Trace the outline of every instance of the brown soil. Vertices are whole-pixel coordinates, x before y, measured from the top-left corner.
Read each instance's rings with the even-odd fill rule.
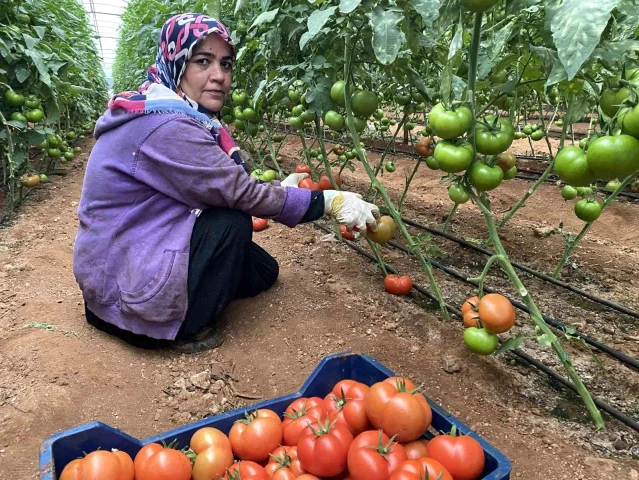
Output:
[[[374,266],[343,245],[320,240],[324,233],[307,225],[291,230],[276,224],[255,237],[281,263],[280,279],[274,288],[257,298],[235,302],[224,316],[225,343],[215,351],[188,356],[166,351],[151,352],[135,349],[88,326],[83,315],[82,298],[72,274],[72,248],[77,225],[76,210],[83,180],[84,153],[67,171],[29,197],[15,222],[0,235],[0,479],[37,478],[39,443],[50,434],[93,420],[100,420],[141,438],[253,401],[234,394],[269,398],[296,390],[324,355],[347,350],[369,354],[394,370],[424,384],[425,392],[505,453],[513,462],[513,479],[638,479],[636,463],[631,457],[639,438],[610,418],[605,432],[593,433],[578,398],[561,390],[544,376],[507,356],[482,358],[470,354],[462,344],[459,324],[442,322],[436,312],[415,295],[400,299],[386,294]],[[636,204],[613,205],[574,254],[579,270],[565,269],[568,280],[635,309],[638,305]],[[551,186],[543,186],[530,205],[523,208],[504,230],[504,242],[515,259],[544,271],[556,262],[561,249],[561,237],[538,238],[534,231],[565,220],[565,228],[574,231],[581,226]],[[636,322],[621,320],[622,316],[603,312],[541,284],[530,284],[542,310],[567,322],[582,322],[602,339],[636,357],[637,345],[621,335],[637,336]],[[445,189],[437,185],[439,175],[423,169],[414,182],[406,215],[429,224],[439,223],[450,209]],[[610,388],[608,401],[634,408],[638,390],[636,373],[605,362],[595,373],[584,359],[578,366],[596,388]],[[442,262],[476,275],[484,260],[438,240]],[[462,206],[452,228],[457,236],[479,239],[485,237],[485,227],[472,206]],[[234,369],[235,386],[213,384],[207,391],[193,385],[192,375],[223,366]],[[513,180],[500,190],[493,204],[498,212],[512,204],[530,184]],[[460,302],[471,290],[436,273],[450,302]],[[383,177],[394,197],[400,193],[402,173],[411,161],[398,159],[398,172]],[[418,271],[400,252],[385,249],[383,257],[402,270]],[[364,187],[362,175],[345,175],[348,188]],[[530,346],[528,351],[549,362],[553,357],[540,347]],[[462,369],[452,374],[443,370],[446,362],[454,359]],[[489,279],[490,286],[506,286],[498,273]],[[602,322],[615,325],[611,334],[600,334]],[[575,304],[568,314],[564,313],[569,297]]]

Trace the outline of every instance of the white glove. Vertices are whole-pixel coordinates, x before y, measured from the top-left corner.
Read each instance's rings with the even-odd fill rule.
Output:
[[[280,186],[298,188],[301,181],[306,178],[310,176],[308,173],[291,173],[286,179],[281,182]]]
[[[338,223],[346,226],[350,232],[355,226],[361,231],[366,231],[367,227],[373,232],[377,230],[377,219],[381,216],[377,206],[363,201],[361,195],[350,192],[330,190],[323,191],[325,202],[325,214],[329,215],[336,219]]]

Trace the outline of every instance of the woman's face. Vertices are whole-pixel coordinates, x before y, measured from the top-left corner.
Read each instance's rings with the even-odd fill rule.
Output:
[[[219,112],[222,108],[231,86],[232,68],[234,59],[231,46],[217,34],[210,34],[197,46],[195,52],[187,65],[179,86],[186,95],[212,112]]]

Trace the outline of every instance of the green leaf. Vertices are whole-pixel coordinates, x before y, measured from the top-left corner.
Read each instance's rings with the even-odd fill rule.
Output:
[[[317,10],[312,13],[309,17],[307,21],[307,25],[309,33],[316,35],[323,27],[329,19],[336,11],[337,7],[333,6],[328,8],[324,10]]]
[[[360,5],[362,0],[341,0],[340,2],[339,9],[340,13],[347,14],[352,12]]]
[[[392,8],[388,10],[384,10],[378,6],[374,11],[368,14],[373,32],[373,39],[372,44],[375,55],[378,61],[385,65],[391,64],[396,58],[405,39],[403,32],[398,28],[398,24],[402,19],[404,15],[402,10]]]
[[[23,129],[25,129],[27,125],[26,122],[22,121],[12,120],[10,120],[6,122],[6,124],[22,130]]]
[[[585,113],[590,110],[589,96],[587,92],[583,91],[575,96],[575,100],[573,106],[572,112],[570,115],[566,114],[564,121],[569,124],[576,123],[581,119],[582,119]]]
[[[29,36],[31,35],[23,34],[23,38],[24,38],[27,49],[33,49],[39,42],[40,44],[40,39]]]
[[[455,34],[451,41],[448,54],[448,60],[454,57],[459,50],[463,47],[463,33],[464,29],[463,20],[463,14],[460,12],[459,22],[456,29]]]
[[[425,27],[428,28],[432,25],[435,20],[439,17],[439,13],[441,2],[440,0],[412,0],[411,4],[417,13],[422,17]]]
[[[27,157],[27,152],[23,150],[15,150],[12,157],[11,167],[13,171],[20,170],[22,166],[26,163]]]
[[[272,22],[276,17],[279,11],[279,7],[275,9],[261,13],[254,21],[250,28],[264,24]]]
[[[526,336],[522,335],[516,337],[510,338],[501,345],[493,354],[494,356],[504,353],[505,351],[518,349],[524,341],[530,338]]]
[[[320,77],[316,85],[310,89],[309,94],[307,94],[307,98],[312,98],[310,105],[310,110],[319,114],[323,114],[327,111],[333,109],[333,103],[330,97],[330,92],[333,82],[327,77]]]
[[[450,105],[451,101],[452,85],[452,62],[448,62],[442,71],[440,78],[441,85],[440,88],[440,93],[442,101],[445,105]]]
[[[559,7],[551,23],[551,29],[554,41],[558,51],[558,55],[566,71],[568,80],[572,79],[579,71],[584,63],[590,56],[599,42],[600,37],[608,22],[615,7],[619,4],[621,0],[564,0]]]
[[[550,347],[553,341],[557,339],[556,338],[553,334],[552,336],[548,334],[543,334],[537,337],[537,341],[542,345],[547,346],[545,347]]]
[[[40,26],[34,26],[33,28],[36,32],[38,36],[41,40],[44,39],[44,36],[46,32],[46,27]]]
[[[546,47],[540,46],[535,46],[531,45],[530,48],[531,53],[538,55],[542,62],[546,71],[550,72],[557,60],[557,52],[554,50]]]
[[[40,75],[40,80],[45,84],[51,86],[51,80],[49,74],[48,69],[44,60],[42,53],[36,50],[27,49],[23,52],[31,58],[38,71]]]
[[[546,87],[556,84],[567,79],[568,77],[567,73],[564,66],[560,60],[556,60],[552,70],[549,75],[545,83]]]
[[[14,72],[15,70],[16,79],[17,79],[19,83],[23,83],[26,79],[28,79],[30,75],[30,71],[28,67],[24,64],[21,63],[16,66]]]
[[[40,133],[35,130],[29,130],[25,135],[25,139],[29,144],[30,145],[39,145],[44,139],[45,138],[45,134]]]
[[[237,0],[234,12],[234,14],[236,17],[238,13],[245,7],[248,2],[248,0]]]
[[[609,64],[621,64],[629,53],[639,51],[639,40],[627,39],[626,40],[614,41],[603,41],[598,48],[595,49],[592,55],[593,59],[605,60]]]

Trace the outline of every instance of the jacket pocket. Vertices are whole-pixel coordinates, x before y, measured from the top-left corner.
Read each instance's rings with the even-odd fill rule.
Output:
[[[167,250],[163,252],[162,261],[156,273],[150,282],[142,288],[134,292],[128,292],[120,290],[120,307],[123,312],[137,316],[146,321],[161,323],[170,321],[183,320],[188,306],[188,289],[187,285],[189,253],[185,252]]]

